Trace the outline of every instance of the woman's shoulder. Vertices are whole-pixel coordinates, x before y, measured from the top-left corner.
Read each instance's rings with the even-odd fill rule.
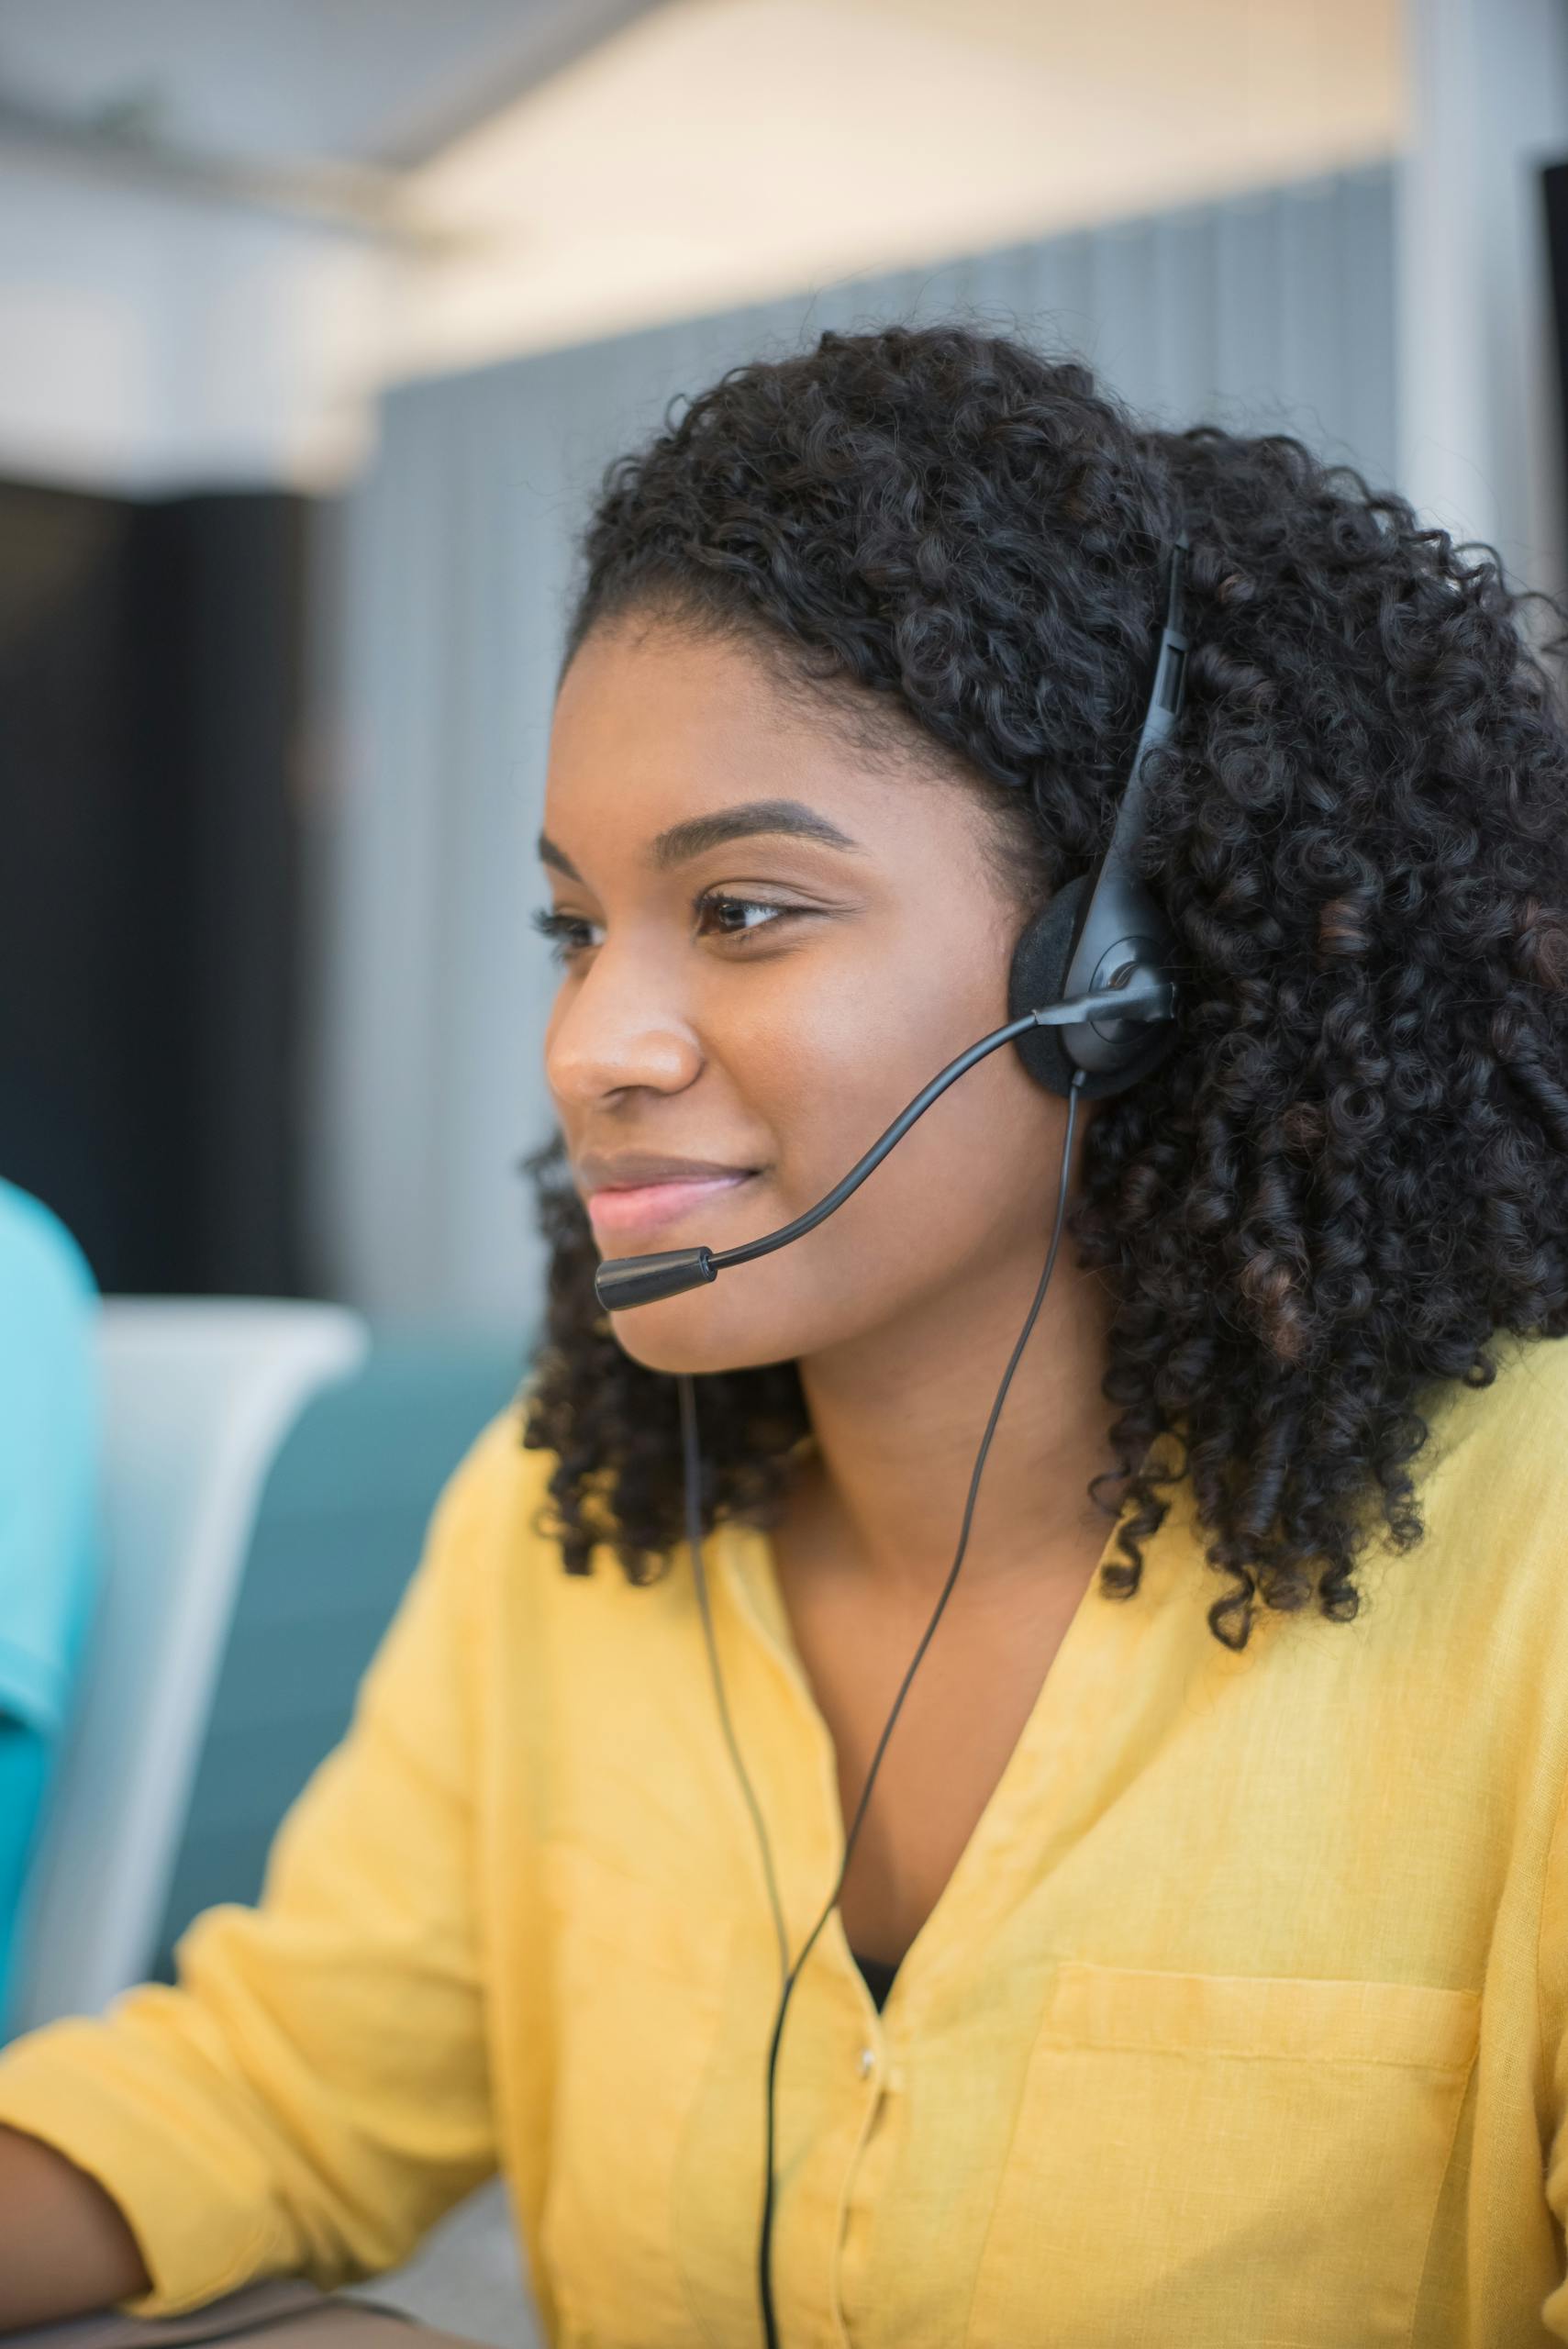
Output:
[[[1419,1542],[1403,1553],[1403,1570],[1386,1568],[1407,1582],[1414,1603],[1433,1609],[1432,1636],[1444,1625],[1461,1643],[1521,1638],[1568,1658],[1568,1341],[1496,1332],[1485,1347],[1496,1374],[1485,1386],[1456,1378],[1416,1401],[1429,1435],[1407,1466],[1424,1533]],[[1373,1554],[1386,1554],[1392,1546],[1380,1535]]]
[[[478,1551],[489,1556],[539,1550],[543,1539],[535,1524],[547,1500],[558,1456],[551,1451],[528,1445],[526,1399],[520,1393],[480,1429],[448,1477],[438,1498],[431,1522],[432,1538],[440,1547]]]
[[[1568,1340],[1496,1331],[1484,1350],[1496,1372],[1485,1386],[1457,1378],[1425,1398],[1423,1414],[1431,1431],[1418,1459],[1418,1473],[1444,1481],[1454,1502],[1498,1521],[1518,1520],[1522,1529],[1549,1501],[1568,1502]]]
[[[453,1558],[460,1572],[471,1575],[484,1593],[479,1603],[514,1612],[517,1603],[544,1603],[555,1593],[557,1606],[597,1612],[630,1606],[642,1616],[655,1610],[649,1601],[661,1578],[635,1586],[624,1572],[608,1538],[595,1547],[587,1575],[566,1573],[552,1489],[561,1457],[551,1447],[528,1442],[527,1392],[521,1393],[482,1428],[443,1486],[431,1524],[431,1547]]]

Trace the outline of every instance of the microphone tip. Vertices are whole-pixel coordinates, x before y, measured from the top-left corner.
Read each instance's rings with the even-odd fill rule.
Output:
[[[709,1248],[698,1247],[610,1260],[600,1264],[595,1275],[595,1297],[601,1308],[614,1312],[675,1295],[716,1279],[717,1272]]]

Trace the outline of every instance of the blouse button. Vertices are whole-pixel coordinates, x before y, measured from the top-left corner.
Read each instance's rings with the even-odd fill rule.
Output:
[[[860,2052],[859,2067],[862,2079],[871,2076],[875,2067],[876,2057],[874,2049],[869,2045],[864,2045]]]

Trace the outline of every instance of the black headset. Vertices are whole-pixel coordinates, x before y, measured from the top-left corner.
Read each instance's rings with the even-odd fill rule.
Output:
[[[957,1555],[881,1734],[848,1834],[838,1881],[793,1965],[769,1840],[730,1720],[713,1630],[701,1546],[702,1472],[692,1377],[677,1376],[684,1449],[687,1542],[722,1731],[756,1831],[780,1954],[782,1990],[771,2037],[766,2080],[765,2188],[758,2245],[759,2290],[766,2349],[779,2349],[773,2290],[776,2070],[790,1996],[806,1958],[839,1899],[878,1768],[916,1671],[937,1628],[962,1562],[983,1467],[1006,1395],[1048,1289],[1060,1243],[1078,1100],[1119,1095],[1153,1071],[1172,1049],[1177,1033],[1173,933],[1135,867],[1147,799],[1149,754],[1170,738],[1183,705],[1187,651],[1181,596],[1189,541],[1183,530],[1170,548],[1165,616],[1154,655],[1142,727],[1107,849],[1095,869],[1063,885],[1018,937],[1009,969],[1008,1020],[944,1067],[829,1193],[805,1214],[768,1235],[717,1253],[701,1246],[602,1262],[594,1276],[596,1300],[606,1310],[623,1310],[713,1280],[721,1270],[772,1252],[814,1229],[851,1196],[929,1105],[966,1070],[1010,1040],[1037,1084],[1069,1101],[1054,1224],[1042,1276],[996,1396],[972,1476]]]

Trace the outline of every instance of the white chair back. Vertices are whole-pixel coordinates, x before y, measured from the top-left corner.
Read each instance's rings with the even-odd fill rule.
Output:
[[[369,1349],[369,1330],[359,1315],[338,1306],[304,1301],[110,1297],[100,1308],[106,1442],[102,1488],[106,1564],[64,1753],[47,1810],[19,1928],[19,1971],[7,2021],[21,2031],[67,2014],[95,2013],[144,1975],[150,1965],[264,1478],[286,1434],[315,1391],[357,1369]]]

